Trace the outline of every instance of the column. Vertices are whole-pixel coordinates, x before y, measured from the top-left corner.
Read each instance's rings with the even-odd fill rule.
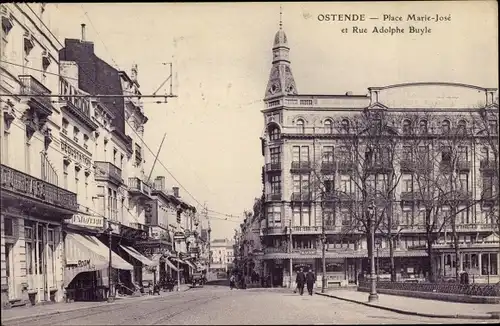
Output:
[[[49,260],[48,251],[49,247],[48,240],[49,227],[48,223],[44,225],[44,235],[45,233],[43,245],[44,249],[44,262],[43,266],[44,270],[43,280],[44,284],[44,301],[50,301],[50,291],[48,282],[48,278],[50,277],[48,274],[48,268]]]
[[[441,263],[439,276],[445,276],[445,254],[443,253],[441,253]]]
[[[35,300],[35,302],[39,302],[40,300],[41,295],[40,288],[40,274],[39,276],[40,264],[43,263],[39,261],[40,255],[40,248],[41,250],[39,235],[38,229],[39,227],[39,222],[36,222],[34,231],[35,233],[35,241],[36,239],[35,248],[36,248],[35,259],[34,258],[35,263],[34,267],[35,269],[34,284],[35,288],[37,291],[37,296]]]
[[[479,274],[481,277],[482,273],[482,252],[480,251],[479,250],[478,255]]]

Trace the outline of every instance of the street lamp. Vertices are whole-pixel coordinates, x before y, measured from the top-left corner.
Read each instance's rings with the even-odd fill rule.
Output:
[[[370,237],[371,253],[370,258],[371,268],[370,272],[371,284],[371,288],[370,293],[368,299],[369,302],[373,302],[378,301],[378,296],[376,288],[375,265],[374,256],[375,238],[374,233],[375,235],[375,231],[374,210],[374,204],[373,202],[367,207],[369,226],[370,224]]]
[[[109,248],[109,252],[108,273],[108,295],[107,302],[110,303],[114,302],[114,297],[112,289],[112,233],[113,229],[111,225],[110,221],[108,221],[108,226],[105,232],[107,232],[108,236]]]

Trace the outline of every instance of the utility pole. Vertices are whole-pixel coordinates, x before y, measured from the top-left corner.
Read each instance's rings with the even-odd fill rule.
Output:
[[[322,233],[321,237],[322,247],[322,282],[321,293],[325,293],[326,283],[327,283],[326,276],[326,242],[325,227],[325,223],[324,214],[322,214],[322,219],[321,217],[322,225]]]
[[[210,267],[212,258],[211,251],[211,231],[210,220],[208,216],[208,208],[206,202],[204,204],[204,208],[203,213],[204,217],[208,220],[208,231],[207,229],[208,236],[208,240],[207,238],[208,244],[208,272],[210,272]]]
[[[289,267],[290,275],[289,288],[291,288],[293,276],[293,270],[292,251],[292,228],[292,221],[290,218],[289,225],[289,244],[288,249],[290,257],[289,258]]]

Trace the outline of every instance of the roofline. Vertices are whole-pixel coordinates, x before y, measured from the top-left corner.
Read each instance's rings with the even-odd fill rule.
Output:
[[[447,82],[413,82],[411,83],[403,83],[384,86],[378,87],[368,87],[368,90],[372,91],[373,90],[382,90],[401,87],[422,86],[454,86],[459,87],[470,88],[483,91],[495,91],[498,89],[496,88],[487,88],[481,87],[474,85],[461,83]]]

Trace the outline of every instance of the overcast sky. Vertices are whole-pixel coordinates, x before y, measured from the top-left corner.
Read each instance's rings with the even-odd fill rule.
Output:
[[[155,104],[155,99],[145,99],[145,112],[149,119],[145,131],[145,139],[149,147],[156,153],[165,131],[167,136],[159,159],[181,183],[181,197],[197,206],[196,201],[185,192],[182,185],[202,204],[206,201],[210,210],[242,216],[243,210],[252,208],[254,198],[261,195],[260,171],[263,164],[259,138],[263,132],[262,101],[271,65],[271,48],[279,21],[279,3],[159,4],[59,4],[57,13],[51,17],[51,28],[61,41],[65,38],[80,38],[80,23],[87,23],[87,40],[93,41],[98,56],[128,73],[133,63],[138,64],[138,76],[143,94],[152,94],[169,74],[167,63],[174,62],[174,93],[178,98],[169,100],[168,104]],[[299,93],[340,94],[351,91],[355,94],[367,94],[367,87],[419,81],[441,81],[467,83],[485,87],[498,87],[498,21],[496,1],[442,2],[423,2],[357,3],[283,3],[283,25],[288,37],[293,71]],[[431,28],[431,34],[420,35],[410,34],[371,34],[374,26],[399,26],[407,29],[410,24],[381,22],[384,14],[407,16],[413,14],[451,16],[451,21],[438,23],[416,23],[411,25]],[[222,220],[223,216],[211,212],[212,237],[231,237],[239,224]],[[319,22],[318,14],[351,13],[365,14],[367,21],[359,23],[333,22]],[[341,28],[354,26],[367,27],[370,34],[341,34]],[[153,175],[165,175],[170,187],[178,184],[158,163]],[[147,155],[147,166],[151,166],[153,158]],[[372,21],[367,17],[380,17]]]

